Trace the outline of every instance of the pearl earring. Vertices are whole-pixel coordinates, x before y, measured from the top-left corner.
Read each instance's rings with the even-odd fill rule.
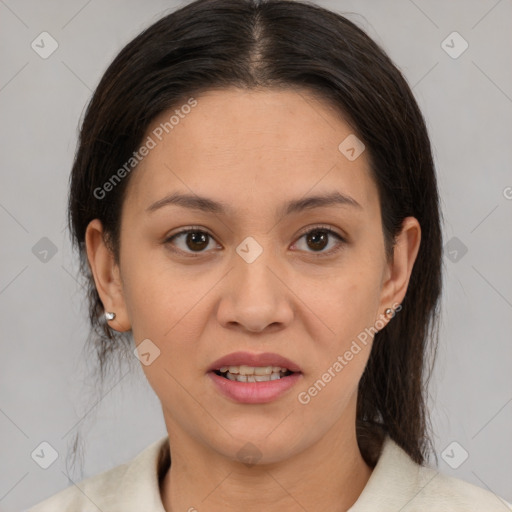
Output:
[[[104,315],[107,321],[111,321],[111,320],[115,319],[116,315],[114,312],[105,312],[105,315]]]

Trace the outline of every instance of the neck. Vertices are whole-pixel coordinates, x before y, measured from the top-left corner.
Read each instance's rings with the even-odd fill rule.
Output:
[[[204,450],[196,450],[190,440],[173,438],[171,442],[172,463],[164,478],[161,491],[163,504],[166,512],[205,510],[210,512],[253,511],[284,512],[302,510],[321,510],[346,511],[355,503],[370,477],[372,470],[365,462],[359,450],[354,427],[350,432],[344,431],[341,424],[336,424],[318,443],[286,460],[270,464],[247,466],[237,461],[229,460],[216,454],[205,454]],[[173,450],[173,446],[180,446],[180,450]]]

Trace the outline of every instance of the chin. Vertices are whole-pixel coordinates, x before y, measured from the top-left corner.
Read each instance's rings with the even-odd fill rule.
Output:
[[[275,424],[262,435],[261,428],[253,431],[249,428],[235,432],[228,430],[233,436],[224,437],[222,441],[218,439],[209,439],[210,445],[217,453],[230,460],[238,461],[249,467],[255,465],[265,465],[277,463],[284,461],[288,459],[300,451],[298,447],[298,443],[302,444],[305,440],[295,440],[292,432],[282,432],[278,436],[274,430]],[[296,432],[301,430],[297,427]]]

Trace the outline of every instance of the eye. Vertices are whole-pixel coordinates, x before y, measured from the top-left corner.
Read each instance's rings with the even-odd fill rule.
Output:
[[[301,235],[300,240],[305,237],[305,241],[308,247],[313,249],[312,252],[314,256],[328,256],[340,250],[343,245],[346,241],[343,237],[333,230],[328,226],[315,226],[314,228],[310,229]],[[332,248],[326,251],[322,251],[329,243],[329,238],[334,237],[340,242]]]
[[[173,241],[182,239],[182,246],[178,247],[179,251],[184,252],[189,254],[205,252],[204,249],[208,247],[209,243],[209,239],[213,240],[213,237],[207,232],[197,227],[192,227],[179,232],[166,239],[163,243],[167,244],[176,245]],[[191,252],[187,252],[189,248]]]

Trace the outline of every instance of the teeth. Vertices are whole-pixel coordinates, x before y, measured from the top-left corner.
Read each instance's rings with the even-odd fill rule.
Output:
[[[272,373],[269,375],[251,375],[233,374],[229,371],[224,374],[228,379],[240,382],[265,382],[279,379],[284,375],[281,373]]]
[[[224,366],[219,369],[220,373],[224,373],[228,372],[232,374],[249,375],[256,375],[260,376],[269,375],[280,372],[284,373],[289,370],[286,368],[274,366],[257,367],[253,367],[245,365],[240,365],[236,366]]]
[[[254,370],[254,375],[257,376],[261,376],[270,375],[272,372],[272,367],[268,366],[266,367],[255,367]]]
[[[288,370],[289,369],[275,366],[255,367],[244,365],[239,365],[237,366],[224,366],[219,369],[220,373],[224,374],[224,376],[230,380],[241,382],[264,382],[281,379]]]
[[[240,365],[239,368],[239,373],[242,375],[252,375],[254,374],[255,368],[244,365]]]

